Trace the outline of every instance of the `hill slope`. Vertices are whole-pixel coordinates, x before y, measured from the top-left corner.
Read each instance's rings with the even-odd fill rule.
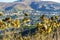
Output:
[[[41,11],[45,11],[52,12],[52,11],[57,12],[55,11],[59,12],[60,10],[60,4],[59,6],[60,3],[53,2],[49,1],[42,1],[38,2],[32,2],[30,5],[31,8],[35,10]]]

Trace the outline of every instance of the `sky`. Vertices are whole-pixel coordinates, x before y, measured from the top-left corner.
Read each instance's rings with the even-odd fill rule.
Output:
[[[12,2],[17,0],[0,0],[0,2]],[[51,1],[60,3],[60,0],[39,0],[42,1]],[[27,1],[28,0],[26,0],[26,1]],[[29,1],[30,1],[31,0],[29,0]],[[37,1],[38,0],[36,0],[36,1]]]
[[[12,2],[17,0],[0,0],[0,2]]]
[[[42,0],[45,1],[51,1],[60,3],[60,0]]]

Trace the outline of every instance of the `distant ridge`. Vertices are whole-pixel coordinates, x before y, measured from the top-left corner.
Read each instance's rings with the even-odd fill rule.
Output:
[[[10,11],[11,10],[15,11],[18,10],[16,11],[21,10],[34,10],[39,11],[43,11],[54,12],[52,11],[56,12],[60,12],[60,3],[49,1],[38,1],[40,2],[33,1],[29,4],[24,2],[25,1],[21,2],[23,0],[19,0],[19,1],[9,3],[1,2],[0,3],[0,11]]]

